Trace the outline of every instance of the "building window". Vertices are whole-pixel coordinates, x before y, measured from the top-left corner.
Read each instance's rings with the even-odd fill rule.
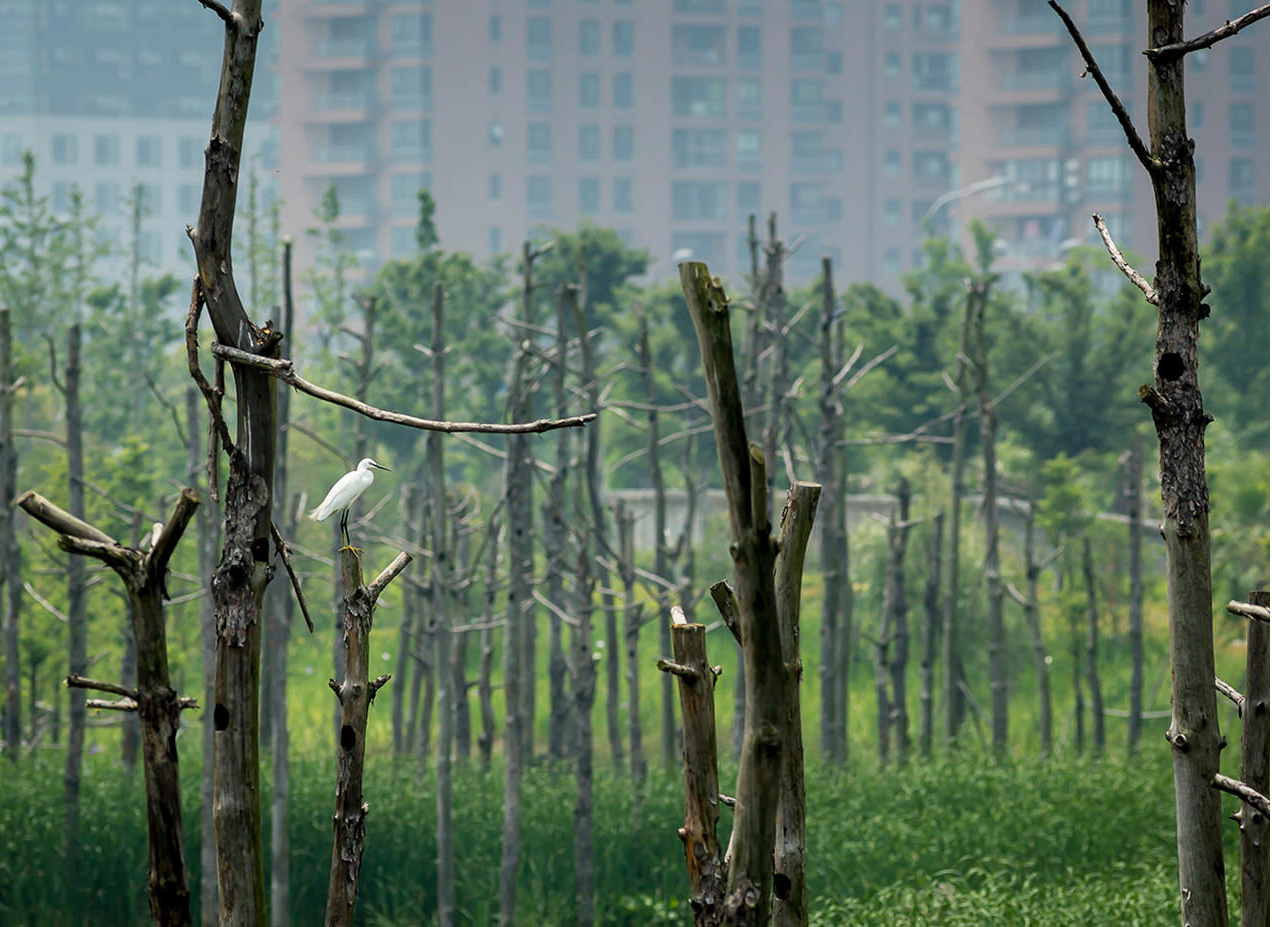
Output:
[[[902,23],[902,13],[900,4],[896,3],[889,3],[885,5],[884,14],[884,24],[886,28],[892,29],[899,28]]]
[[[584,177],[579,179],[578,195],[579,199],[579,212],[585,215],[596,215],[600,210],[600,186],[599,179],[595,177]]]
[[[752,120],[760,120],[762,113],[762,84],[758,78],[739,78],[736,85],[737,115],[739,119]]]
[[[423,55],[431,52],[432,28],[432,14],[397,14],[392,16],[390,22],[390,46],[395,53],[405,55]]]
[[[585,56],[592,56],[599,55],[601,42],[600,35],[600,26],[598,20],[586,19],[579,22],[579,54]]]
[[[1131,190],[1131,164],[1128,158],[1121,156],[1115,157],[1094,157],[1088,163],[1088,191],[1092,196],[1113,199],[1129,197]]]
[[[504,132],[501,121],[494,120],[489,123],[488,130],[488,138],[489,146],[493,148],[497,148],[501,146],[503,138]]]
[[[399,120],[391,123],[391,157],[394,162],[415,162],[426,161],[431,158],[431,123],[427,120]]]
[[[185,215],[191,215],[198,212],[201,204],[201,189],[198,185],[186,184],[179,188],[179,209]],[[98,184],[99,192],[102,185]]]
[[[1246,92],[1253,91],[1255,82],[1254,49],[1244,46],[1238,46],[1231,49],[1230,58],[1230,74],[1231,90],[1235,92]]]
[[[161,162],[161,142],[158,136],[139,136],[136,140],[136,162],[138,166],[149,167],[158,167]]]
[[[406,259],[417,252],[417,243],[415,233],[415,229],[409,226],[396,226],[391,229],[390,236],[390,250],[394,259]]]
[[[632,57],[634,44],[634,25],[632,21],[626,20],[616,20],[613,25],[613,39],[614,53],[616,57]]]
[[[111,182],[98,182],[95,186],[95,194],[94,205],[97,212],[104,215],[114,214],[118,210],[119,196],[119,187],[117,183]],[[194,188],[196,192],[194,209],[182,211],[191,212],[198,208],[199,202],[197,192],[199,188]]]
[[[1254,106],[1249,103],[1232,103],[1230,107],[1230,145],[1235,148],[1253,148],[1255,144],[1255,115]]]
[[[1234,158],[1229,161],[1229,179],[1231,191],[1233,195],[1243,194],[1248,195],[1253,192],[1254,184],[1254,176],[1253,161],[1249,158]]]
[[[119,137],[111,135],[97,135],[94,140],[94,163],[99,166],[112,166],[119,164],[120,154]]]
[[[816,223],[823,220],[821,184],[817,183],[792,183],[790,187],[790,202],[793,219],[797,221]]]
[[[526,76],[527,106],[529,111],[535,113],[551,113],[552,106],[551,72],[544,69],[533,69],[528,71]]]
[[[677,128],[672,133],[673,164],[677,167],[727,167],[727,156],[728,134],[726,129],[699,129]]]
[[[736,150],[737,164],[738,168],[759,169],[761,165],[761,134],[759,130],[740,130],[736,138]]]
[[[913,57],[913,85],[916,90],[948,91],[957,90],[958,84],[957,63],[953,55],[941,53],[916,53]]]
[[[550,218],[552,214],[552,190],[551,177],[546,175],[528,175],[527,180],[527,209],[530,216],[536,218]]]
[[[501,250],[501,230],[497,227],[490,227],[488,231],[488,249],[491,254],[498,254]]]
[[[672,181],[672,215],[675,220],[720,220],[727,219],[727,184],[720,181]]]
[[[431,107],[431,69],[425,67],[408,66],[391,68],[390,87],[391,92],[390,105],[392,109],[420,111]]]
[[[488,22],[488,36],[490,41],[497,42],[501,39],[502,29],[501,17],[498,15],[490,15]]]
[[[593,124],[579,125],[578,134],[578,156],[580,160],[589,161],[599,160],[601,156],[601,139],[600,126]]]
[[[624,109],[629,109],[633,106],[634,98],[634,81],[632,73],[616,73],[613,77],[613,95],[615,108]]]
[[[496,173],[491,173],[488,178],[488,198],[492,201],[497,201],[501,198],[502,188],[502,179],[500,174]]]
[[[791,82],[792,119],[797,122],[826,122],[828,111],[827,102],[822,98],[823,86],[821,80],[797,79]]]
[[[390,186],[391,210],[394,215],[418,217],[418,194],[420,190],[427,189],[431,186],[431,175],[427,172],[413,172],[391,174]]]
[[[549,17],[535,16],[527,19],[527,56],[532,60],[552,60],[552,21]]]
[[[674,25],[672,33],[673,64],[684,66],[718,66],[726,63],[726,28],[722,26],[692,25]]]
[[[739,214],[759,213],[761,198],[761,190],[759,182],[748,181],[737,183],[736,201]]]
[[[893,149],[889,149],[885,151],[884,162],[884,174],[891,176],[897,176],[900,172],[902,159],[900,151]]]
[[[615,178],[613,184],[613,208],[615,213],[622,214],[629,214],[633,212],[633,205],[632,180],[628,178]]]
[[[678,116],[710,116],[721,117],[726,114],[727,80],[721,77],[685,77],[675,76],[672,80],[673,113]]]
[[[599,73],[584,73],[579,75],[578,88],[578,103],[581,108],[594,108],[599,107],[601,94],[600,89],[601,84]]]
[[[200,140],[196,138],[184,137],[179,140],[179,160],[181,168],[195,168],[201,165],[202,159],[202,146]]]
[[[634,127],[627,125],[615,125],[613,132],[613,139],[614,159],[618,161],[629,161],[633,159],[634,153]]]
[[[527,159],[532,163],[542,164],[551,162],[552,158],[551,124],[547,122],[530,122],[527,127]]]
[[[898,101],[891,100],[885,101],[884,108],[884,121],[887,126],[896,126],[900,125],[902,117],[902,104]]]
[[[738,65],[743,68],[758,69],[761,65],[761,33],[758,26],[744,26],[739,28],[737,35]]]
[[[491,95],[499,95],[502,85],[502,70],[498,67],[493,67],[489,69],[488,82]]]
[[[71,165],[77,162],[77,136],[70,134],[58,133],[53,136],[52,143],[52,159],[54,164]]]
[[[791,30],[790,41],[791,66],[794,71],[822,71],[824,62],[821,27],[802,27]]]
[[[901,253],[899,249],[895,248],[889,248],[884,250],[883,260],[885,274],[899,274],[901,271]]]
[[[887,225],[894,226],[899,225],[901,217],[901,203],[899,199],[895,198],[887,198],[884,203],[884,220]]]

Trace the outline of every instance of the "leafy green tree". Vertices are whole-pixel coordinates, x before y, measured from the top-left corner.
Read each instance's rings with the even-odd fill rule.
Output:
[[[1269,342],[1269,210],[1267,206],[1240,206],[1232,201],[1222,221],[1213,228],[1210,241],[1203,251],[1202,264],[1205,282],[1213,288],[1207,300],[1213,311],[1201,326],[1201,354],[1205,393],[1211,413],[1228,426],[1231,436],[1247,449],[1267,448],[1269,439],[1269,377],[1266,348]]]

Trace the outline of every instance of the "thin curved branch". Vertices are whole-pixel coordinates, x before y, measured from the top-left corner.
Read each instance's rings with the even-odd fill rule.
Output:
[[[201,5],[215,13],[219,18],[223,20],[227,27],[235,27],[235,21],[232,12],[217,0],[197,0]]]
[[[1143,293],[1147,302],[1153,305],[1159,305],[1159,297],[1151,284],[1128,263],[1114,242],[1102,217],[1098,214],[1092,214],[1093,221],[1115,266]]]
[[[493,434],[513,434],[536,433],[567,427],[580,427],[596,419],[596,412],[559,419],[541,419],[529,422],[503,424],[497,423],[453,422],[430,420],[382,409],[314,384],[296,374],[293,361],[286,359],[272,359],[214,342],[211,347],[213,355],[230,362],[259,369],[300,391],[321,400],[350,409],[369,418],[424,430],[447,433],[470,432]]]
[[[1083,37],[1070,16],[1055,0],[1048,0],[1048,4],[1059,16],[1070,34],[1086,65],[1087,71],[1095,80],[1121,126],[1125,134],[1129,145],[1137,158],[1150,173],[1156,172],[1162,166],[1151,154],[1145,144],[1140,138],[1126,109],[1107,81],[1094,58]]]
[[[1144,54],[1155,64],[1167,62],[1191,52],[1209,48],[1222,39],[1232,36],[1249,25],[1269,16],[1269,5],[1265,5],[1252,10],[1233,20],[1226,21],[1223,25],[1201,36],[1185,41],[1146,50]]]

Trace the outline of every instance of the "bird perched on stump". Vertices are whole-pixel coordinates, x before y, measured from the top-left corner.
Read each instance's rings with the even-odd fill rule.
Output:
[[[309,516],[317,521],[324,521],[336,511],[341,511],[342,515],[340,523],[341,533],[345,546],[351,546],[347,526],[349,510],[360,496],[371,486],[374,480],[373,468],[387,471],[391,469],[381,465],[371,458],[363,458],[354,469],[346,473],[333,485],[320,505]]]

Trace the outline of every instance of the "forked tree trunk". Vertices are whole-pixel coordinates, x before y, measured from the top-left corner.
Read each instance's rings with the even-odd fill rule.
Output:
[[[141,720],[149,852],[148,889],[151,919],[157,927],[184,927],[191,924],[190,899],[185,866],[176,739],[182,708],[195,706],[193,699],[179,699],[170,682],[164,609],[168,563],[200,501],[194,490],[183,490],[167,522],[152,528],[147,550],[120,545],[108,535],[28,490],[14,504],[59,534],[58,546],[69,553],[96,558],[114,570],[126,587],[130,620],[138,643],[137,685],[133,687],[102,683],[79,676],[68,677],[68,684],[107,691],[123,697],[115,702],[90,701],[88,705],[137,713]]]
[[[944,530],[944,512],[938,511],[934,516],[927,551],[927,574],[924,592],[924,622],[923,655],[920,670],[920,752],[925,758],[931,755],[933,736],[933,679],[937,659],[941,617],[940,592],[941,566],[941,549]]]
[[[348,927],[352,925],[366,835],[366,819],[369,809],[362,792],[368,712],[378,690],[389,681],[389,676],[383,675],[373,680],[369,678],[369,638],[376,602],[383,591],[413,558],[401,552],[370,586],[363,585],[360,556],[356,549],[345,546],[339,552],[342,567],[344,595],[342,617],[346,673],[340,684],[333,678],[328,681],[342,712],[338,741],[338,761],[333,844],[325,918],[326,927]]]
[[[1091,694],[1093,751],[1096,756],[1103,755],[1105,748],[1105,736],[1103,702],[1100,684],[1098,662],[1098,642],[1099,638],[1098,617],[1094,572],[1089,538],[1084,538],[1083,549],[1083,571],[1086,596],[1087,634],[1086,643],[1086,682]]]

